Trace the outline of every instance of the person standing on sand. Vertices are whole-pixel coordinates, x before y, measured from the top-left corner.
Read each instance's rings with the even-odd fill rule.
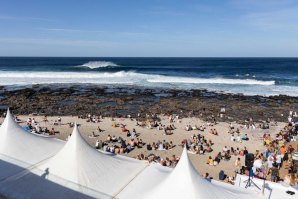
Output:
[[[238,157],[235,162],[234,164],[236,168],[235,171],[236,175],[241,173],[240,170],[241,172],[241,168],[242,166],[240,158]]]

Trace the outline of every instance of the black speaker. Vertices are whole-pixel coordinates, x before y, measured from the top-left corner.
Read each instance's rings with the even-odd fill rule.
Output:
[[[253,167],[254,159],[254,154],[250,153],[249,153],[245,155],[245,166],[249,168],[252,168]]]

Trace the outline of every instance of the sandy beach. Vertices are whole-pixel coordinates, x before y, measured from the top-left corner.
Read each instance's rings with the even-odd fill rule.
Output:
[[[153,150],[149,151],[146,149],[146,145],[142,148],[136,148],[129,153],[125,154],[120,154],[134,158],[139,154],[143,154],[146,156],[150,154],[155,154],[163,158],[169,157],[170,159],[175,154],[178,158],[182,152],[181,141],[185,139],[190,139],[192,135],[200,133],[205,136],[207,140],[211,139],[214,144],[212,146],[213,151],[210,153],[206,153],[203,155],[190,153],[190,157],[194,165],[201,175],[204,175],[207,171],[213,179],[218,179],[218,174],[221,169],[228,175],[234,175],[235,168],[234,163],[237,157],[241,158],[242,165],[244,165],[244,156],[234,156],[233,154],[229,161],[222,160],[217,166],[211,166],[206,163],[209,156],[214,157],[226,146],[229,148],[232,147],[242,150],[245,146],[249,152],[254,153],[258,149],[261,153],[265,152],[266,148],[263,144],[263,140],[262,137],[264,133],[269,133],[273,136],[283,129],[286,123],[277,123],[277,125],[271,125],[269,129],[262,129],[258,128],[254,129],[247,129],[242,125],[236,123],[232,123],[235,128],[239,128],[241,134],[247,134],[249,138],[249,141],[237,142],[231,141],[231,135],[228,133],[230,124],[225,122],[220,122],[213,126],[208,126],[203,132],[196,130],[188,131],[184,130],[187,125],[195,126],[206,125],[206,122],[194,117],[192,118],[184,118],[180,119],[174,123],[170,123],[169,116],[161,116],[161,123],[165,125],[173,124],[176,128],[171,135],[165,135],[162,130],[158,130],[155,128],[149,129],[145,127],[136,126],[136,122],[135,119],[125,118],[114,118],[114,121],[109,117],[101,119],[99,123],[87,122],[87,119],[81,119],[75,116],[61,116],[61,124],[55,125],[53,124],[58,120],[58,116],[48,117],[48,122],[43,122],[43,116],[19,115],[18,118],[22,121],[19,125],[26,125],[26,122],[29,117],[34,119],[41,127],[53,128],[58,133],[54,136],[62,140],[66,140],[73,130],[68,124],[75,122],[80,125],[80,132],[89,144],[94,147],[96,140],[100,140],[105,141],[109,135],[118,137],[120,136],[128,142],[131,138],[127,137],[125,133],[122,133],[121,128],[112,126],[114,122],[121,124],[125,124],[127,129],[131,131],[134,127],[138,135],[138,138],[143,140],[146,144],[165,140],[168,142],[172,141],[175,146],[172,150]],[[217,130],[218,135],[214,135],[209,133],[210,128]],[[91,137],[93,131],[99,137],[93,138]],[[104,131],[100,132],[96,131],[99,126]],[[1,117],[1,122],[4,120]]]

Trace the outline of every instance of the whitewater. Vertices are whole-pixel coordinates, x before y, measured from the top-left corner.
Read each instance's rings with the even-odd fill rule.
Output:
[[[92,61],[88,62],[78,66],[79,67],[85,67],[90,69],[94,69],[108,67],[117,67],[118,65],[112,62],[108,61]]]
[[[123,85],[137,86],[155,88],[165,88],[188,89],[206,89],[214,91],[220,91],[224,90],[231,93],[240,93],[244,91],[246,95],[276,95],[281,94],[281,91],[286,91],[294,96],[298,96],[298,91],[292,88],[293,87],[275,85],[275,81],[263,81],[252,79],[239,79],[217,78],[199,78],[181,77],[147,74],[138,73],[133,71],[121,71],[112,73],[110,72],[97,73],[91,72],[23,72],[1,71],[0,76],[0,85],[18,85],[51,84],[86,84],[109,85],[125,86]],[[264,89],[266,89],[266,93],[264,93]]]
[[[260,95],[264,96],[275,95],[281,95],[298,96],[298,59],[294,58],[111,58],[57,57],[0,57],[0,86],[7,86],[11,87],[28,86],[39,84],[90,84],[122,87],[131,86],[150,88],[173,89],[205,89],[216,92],[239,93],[246,95]]]

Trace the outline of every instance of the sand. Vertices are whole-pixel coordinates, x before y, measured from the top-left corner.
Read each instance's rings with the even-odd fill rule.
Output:
[[[228,133],[229,125],[230,124],[221,122],[212,127],[208,127],[204,132],[200,132],[203,135],[208,139],[212,139],[214,143],[213,147],[213,152],[209,153],[205,153],[205,155],[193,154],[189,154],[190,158],[198,172],[203,176],[207,171],[213,179],[218,179],[218,174],[220,170],[224,170],[227,175],[234,175],[234,169],[235,171],[234,163],[237,157],[240,157],[243,165],[244,165],[244,157],[238,156],[232,156],[231,161],[221,161],[219,165],[215,166],[210,166],[206,164],[208,157],[212,156],[213,159],[217,153],[221,151],[224,146],[242,149],[247,146],[248,151],[254,153],[257,149],[261,152],[265,152],[265,147],[263,146],[263,142],[260,138],[265,132],[274,135],[280,131],[286,124],[284,123],[278,123],[277,126],[270,126],[270,129],[262,130],[264,129],[247,129],[241,128],[241,125],[234,123],[235,128],[239,128],[241,133],[247,133],[250,140],[240,143],[230,141],[230,134]],[[176,130],[174,130],[172,135],[164,135],[162,130],[144,128],[136,125],[136,121],[131,121],[131,119],[115,118],[116,122],[128,125],[127,129],[131,130],[135,128],[136,132],[140,134],[139,138],[140,138],[146,143],[150,143],[165,140],[172,141],[175,146],[172,150],[164,151],[153,150],[148,152],[145,146],[139,149],[137,148],[127,154],[123,154],[123,155],[135,158],[138,154],[142,153],[146,156],[152,153],[160,156],[164,158],[169,157],[170,159],[172,155],[180,156],[182,149],[180,145],[182,140],[190,138],[194,134],[198,134],[199,131],[185,131],[185,126],[189,124],[192,126],[197,125],[199,126],[206,123],[197,118],[185,118],[181,119],[181,123],[174,123]],[[86,119],[79,119],[78,117],[70,116],[63,116],[61,125],[55,126],[52,124],[59,117],[48,117],[49,122],[45,123],[42,116],[26,116],[22,115],[17,117],[25,122],[30,117],[34,117],[37,122],[39,122],[41,127],[48,127],[49,129],[53,128],[61,133],[59,133],[54,136],[65,141],[68,136],[72,131],[72,130],[67,123],[72,122],[76,122],[81,125],[80,127],[80,131],[82,135],[89,144],[94,147],[97,139],[105,141],[108,135],[119,137],[120,135],[126,140],[130,140],[121,131],[121,129],[112,127],[113,121],[109,118],[105,118],[99,123],[86,122]],[[170,123],[168,117],[162,117],[161,123],[166,125]],[[208,133],[211,128],[215,128],[219,134],[218,136]],[[89,138],[93,130],[98,136],[97,138]],[[98,126],[105,131],[100,133],[97,130]],[[2,123],[3,119],[1,117],[0,122]],[[21,125],[25,125],[25,123],[21,123]]]

